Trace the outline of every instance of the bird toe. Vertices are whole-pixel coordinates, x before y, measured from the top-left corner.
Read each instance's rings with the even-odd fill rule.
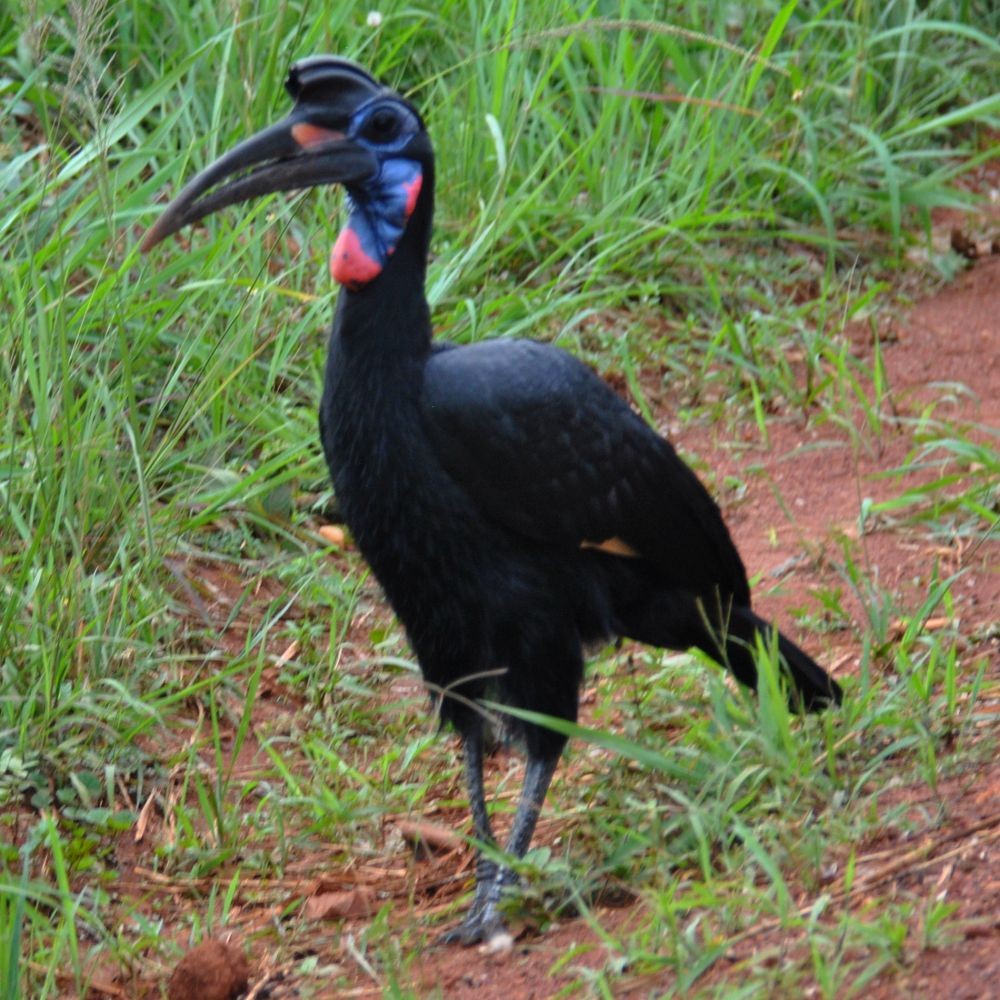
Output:
[[[442,933],[437,939],[439,945],[462,945],[467,947],[484,942],[491,950],[507,950],[511,945],[513,940],[495,906],[488,904],[480,910],[471,912],[462,923]]]

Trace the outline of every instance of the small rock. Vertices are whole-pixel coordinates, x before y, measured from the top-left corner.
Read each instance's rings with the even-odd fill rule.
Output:
[[[208,940],[188,952],[175,967],[168,984],[167,994],[170,1000],[233,1000],[247,989],[249,978],[249,965],[242,951],[233,945],[217,940]]]
[[[514,938],[508,931],[498,931],[486,942],[482,945],[481,949],[485,954],[492,955],[500,955],[509,953],[513,948],[514,942]]]

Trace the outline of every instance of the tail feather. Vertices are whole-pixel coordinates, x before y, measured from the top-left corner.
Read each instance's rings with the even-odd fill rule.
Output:
[[[641,642],[661,647],[681,650],[696,647],[730,670],[741,683],[756,690],[758,678],[754,653],[759,637],[766,649],[772,644],[776,634],[778,652],[790,683],[788,697],[793,708],[813,711],[842,702],[842,689],[811,657],[769,623],[758,616],[745,604],[727,604],[724,608],[708,609],[702,601],[692,595],[674,590],[645,590],[640,598],[617,610],[618,631]]]
[[[756,689],[757,683],[757,671],[753,653],[759,635],[765,646],[773,642],[772,635],[777,633],[777,648],[791,686],[789,697],[792,706],[814,711],[842,702],[842,690],[835,680],[806,653],[772,625],[759,617],[747,606],[732,607],[725,639],[725,649],[720,650],[718,641],[713,639],[712,648],[702,647],[708,654],[717,659],[722,655],[726,664],[740,681]]]

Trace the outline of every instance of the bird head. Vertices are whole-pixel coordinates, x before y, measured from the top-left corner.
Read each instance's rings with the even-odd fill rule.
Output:
[[[326,55],[302,59],[292,66],[285,87],[295,103],[289,116],[240,143],[192,179],[166,208],[146,234],[140,246],[145,252],[168,236],[222,208],[270,193],[338,183],[348,191],[349,218],[332,251],[330,265],[334,279],[353,290],[367,285],[380,274],[399,243],[419,201],[425,178],[433,169],[433,151],[420,115],[409,103],[348,60]]]

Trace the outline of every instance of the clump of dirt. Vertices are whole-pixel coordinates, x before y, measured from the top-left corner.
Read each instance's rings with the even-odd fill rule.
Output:
[[[247,989],[250,973],[249,963],[240,949],[228,943],[214,939],[203,942],[185,955],[174,969],[169,981],[167,993],[170,1000],[234,1000]]]

